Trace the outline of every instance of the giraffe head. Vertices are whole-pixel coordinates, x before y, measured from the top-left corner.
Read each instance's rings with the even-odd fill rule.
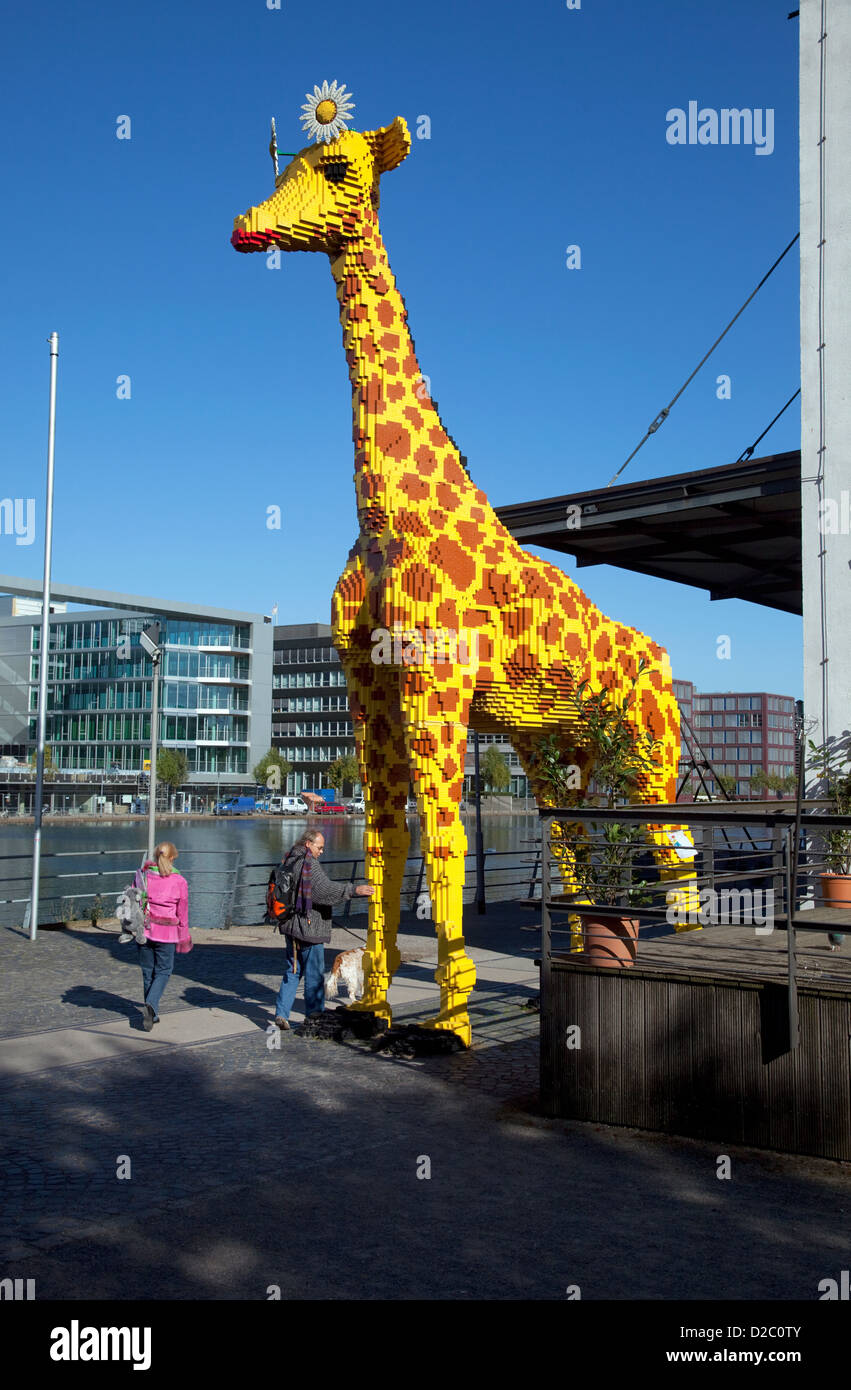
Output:
[[[371,214],[379,205],[379,176],[397,167],[410,151],[410,134],[404,118],[397,117],[387,128],[366,132],[347,131],[334,141],[306,147],[290,163],[277,180],[275,191],[267,200],[235,218],[232,245],[241,252],[262,251],[274,245],[284,250],[324,251],[336,257],[347,242],[359,239]]]

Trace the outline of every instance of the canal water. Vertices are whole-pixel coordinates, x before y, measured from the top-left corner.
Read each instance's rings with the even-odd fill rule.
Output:
[[[322,829],[327,846],[322,860],[332,878],[363,880],[363,817],[254,817],[187,819],[177,816],[157,819],[158,836],[173,841],[179,850],[178,869],[186,875],[190,888],[190,925],[201,927],[223,926],[230,910],[235,924],[260,923],[264,910],[265,885],[271,868],[308,826]],[[105,915],[113,915],[116,894],[129,881],[142,860],[146,839],[145,822],[106,818],[82,825],[46,822],[42,833],[41,924],[87,916],[97,892],[102,896]],[[491,901],[527,896],[538,845],[539,823],[536,813],[483,817],[487,897]],[[0,924],[22,924],[32,873],[32,824],[19,826],[0,822]],[[416,817],[410,817],[411,856],[403,894],[403,906],[414,907],[419,875],[420,829]],[[475,823],[472,815],[463,817],[468,839],[464,901],[475,900]],[[352,899],[351,914],[366,912],[366,899]]]

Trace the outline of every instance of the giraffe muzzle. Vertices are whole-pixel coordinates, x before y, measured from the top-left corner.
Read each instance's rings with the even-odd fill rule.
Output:
[[[231,243],[236,250],[246,253],[266,250],[277,241],[275,235],[271,230],[257,230],[253,232],[241,227],[235,227],[231,237]]]

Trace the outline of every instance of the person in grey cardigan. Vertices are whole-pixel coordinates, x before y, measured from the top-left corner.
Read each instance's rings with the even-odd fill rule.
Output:
[[[332,907],[354,896],[371,896],[374,886],[330,880],[318,861],[326,846],[323,832],[316,830],[305,832],[284,860],[299,882],[294,914],[284,920],[281,929],[286,939],[284,974],[276,1001],[275,1024],[282,1030],[289,1030],[289,1017],[300,977],[304,980],[305,1016],[324,1010],[324,944],[331,939]]]

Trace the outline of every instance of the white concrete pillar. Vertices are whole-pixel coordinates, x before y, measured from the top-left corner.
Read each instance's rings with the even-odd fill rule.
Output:
[[[802,522],[804,689],[805,720],[816,720],[808,736],[820,744],[851,729],[851,0],[800,0],[800,132],[802,471]]]

